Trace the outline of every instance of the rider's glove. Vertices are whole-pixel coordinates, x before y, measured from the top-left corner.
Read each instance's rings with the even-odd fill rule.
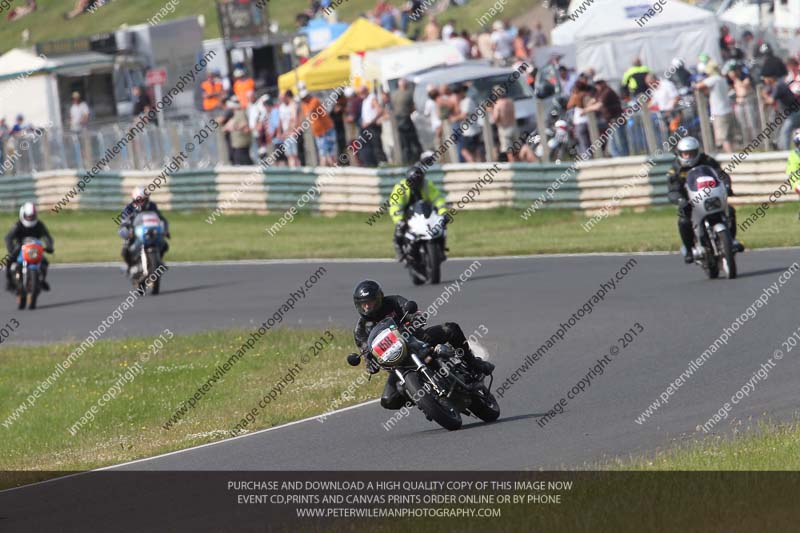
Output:
[[[380,371],[380,367],[378,363],[373,356],[368,356],[365,358],[366,364],[366,369],[369,374],[375,374]]]
[[[402,221],[397,222],[395,228],[395,235],[397,236],[401,236],[406,232],[407,226],[407,222],[404,220],[400,220]]]
[[[165,237],[169,239],[171,238],[171,235],[169,231],[166,231],[165,233]]]

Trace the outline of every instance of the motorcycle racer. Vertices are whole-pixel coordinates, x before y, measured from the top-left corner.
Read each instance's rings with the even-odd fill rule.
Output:
[[[388,317],[394,318],[399,322],[404,315],[409,303],[416,309],[416,304],[399,295],[384,296],[381,286],[373,280],[364,280],[355,287],[353,298],[355,307],[360,316],[354,330],[354,340],[366,362],[367,369],[370,374],[376,374],[380,369],[370,352],[367,342],[372,328],[382,320]],[[423,342],[434,345],[449,343],[455,348],[463,352],[461,357],[471,371],[477,375],[490,375],[494,369],[494,365],[474,355],[463,332],[458,324],[450,322],[440,325],[423,328],[411,328],[410,333]],[[390,372],[381,399],[381,404],[385,409],[399,410],[404,404],[403,398],[397,391],[397,376]]]
[[[432,165],[432,158],[427,151],[418,163],[408,169],[406,178],[395,185],[390,196],[389,212],[392,220],[395,224],[394,237],[394,244],[397,261],[403,261],[403,253],[402,249],[403,237],[407,229],[408,207],[421,199],[430,202],[439,214],[445,217],[446,222],[448,218],[445,198],[442,192],[433,182],[425,179],[426,170]]]
[[[131,249],[136,237],[133,232],[133,223],[137,215],[143,212],[152,212],[156,214],[164,224],[165,237],[170,238],[169,227],[168,222],[159,210],[155,202],[151,201],[148,195],[142,187],[137,187],[132,190],[131,195],[132,201],[122,210],[119,229],[119,234],[124,240],[121,255],[126,263],[129,275],[135,262]],[[168,244],[164,240],[161,254],[162,258],[169,248]]]
[[[725,185],[728,196],[733,195],[730,177],[721,167],[718,161],[701,150],[699,141],[695,137],[688,136],[681,139],[676,146],[677,156],[667,173],[668,185],[668,197],[670,202],[678,206],[678,229],[684,249],[684,261],[688,264],[694,262],[692,251],[694,244],[694,233],[691,220],[692,207],[689,203],[684,186],[688,172],[697,166],[709,166],[717,172],[719,177]],[[743,245],[736,240],[736,212],[733,206],[728,206],[734,247],[740,252],[744,250]]]
[[[6,270],[6,290],[11,291],[15,290],[12,270],[16,269],[16,261],[25,238],[33,238],[42,240],[45,246],[45,252],[54,253],[54,242],[46,226],[38,217],[37,208],[33,202],[26,202],[19,209],[19,219],[11,228],[5,237],[5,244],[11,260],[10,265]],[[41,288],[47,292],[51,289],[46,279],[48,262],[43,256],[41,266]]]

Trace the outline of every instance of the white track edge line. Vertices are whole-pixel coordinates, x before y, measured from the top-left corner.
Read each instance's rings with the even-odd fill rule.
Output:
[[[327,417],[375,403],[380,401],[380,399],[374,399],[362,403],[298,420],[284,424],[216,441],[177,450],[153,456],[138,459],[82,472],[78,472],[16,487],[0,490],[0,494],[4,493],[28,488],[47,483],[64,480],[73,477],[87,474],[93,472],[107,471],[129,465],[157,459],[186,452],[236,440],[289,427],[310,421],[318,419],[323,416]],[[198,472],[194,470],[187,470],[187,472]]]
[[[169,262],[168,266],[182,267],[187,266],[238,266],[261,265],[278,265],[336,263],[346,264],[351,263],[395,263],[395,259],[381,258],[290,258],[286,259],[254,259],[234,260]],[[659,251],[611,252],[561,253],[518,255],[484,256],[451,257],[450,261],[533,259],[597,257],[642,256],[654,256],[677,255],[678,251],[668,250]],[[95,262],[93,263],[57,263],[49,265],[51,269],[100,268],[122,268],[122,262]],[[800,251],[800,246],[793,247],[772,247],[749,250],[746,253],[776,251]]]

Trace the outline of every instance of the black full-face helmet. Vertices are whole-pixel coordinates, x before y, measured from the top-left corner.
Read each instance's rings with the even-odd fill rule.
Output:
[[[406,180],[407,184],[411,191],[418,193],[422,192],[421,191],[425,176],[425,171],[420,167],[415,165],[409,168],[407,172]]]
[[[375,314],[382,306],[384,294],[380,285],[376,282],[372,280],[364,280],[358,284],[355,288],[353,296],[354,304],[359,314],[365,318],[375,318]]]

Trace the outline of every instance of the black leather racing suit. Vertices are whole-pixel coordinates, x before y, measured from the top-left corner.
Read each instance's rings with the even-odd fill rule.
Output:
[[[6,266],[6,277],[8,286],[12,283],[12,265],[15,265],[23,242],[25,238],[34,238],[43,241],[46,252],[52,253],[54,248],[54,243],[52,238],[44,223],[38,219],[34,226],[29,228],[24,226],[20,221],[16,222],[5,237],[5,242],[8,253],[8,260]],[[46,279],[48,263],[46,257],[42,259],[41,268],[42,280]]]
[[[368,358],[372,357],[367,346],[368,337],[373,327],[384,318],[393,317],[398,323],[404,314],[403,308],[408,300],[398,295],[384,296],[381,308],[375,311],[372,318],[360,317],[354,329],[354,339],[363,357]],[[433,345],[449,342],[454,348],[463,350],[462,358],[469,367],[474,367],[475,357],[470,348],[467,340],[459,325],[455,323],[450,322],[440,325],[416,329],[410,331],[416,338]],[[396,374],[390,372],[381,399],[381,405],[387,409],[397,410],[404,406],[405,400],[398,391],[396,386],[398,379]]]
[[[721,167],[718,161],[704,152],[696,164],[690,167],[682,167],[677,157],[667,173],[668,185],[668,197],[670,202],[679,206],[678,213],[678,228],[682,242],[689,254],[694,244],[694,234],[691,219],[692,210],[685,187],[686,176],[690,170],[698,166],[708,166],[714,169],[724,183],[729,196],[733,195],[730,177]],[[732,238],[736,239],[736,212],[734,207],[729,204],[729,213],[731,224],[731,232]],[[681,202],[682,198],[686,202]]]
[[[129,268],[134,264],[131,247],[135,240],[135,236],[133,233],[133,223],[137,215],[143,212],[153,212],[163,221],[165,234],[169,234],[169,227],[168,222],[159,210],[155,202],[149,201],[141,209],[137,209],[132,201],[121,211],[120,226],[120,233],[125,239],[121,254]],[[169,248],[165,239],[161,251],[162,258]]]

